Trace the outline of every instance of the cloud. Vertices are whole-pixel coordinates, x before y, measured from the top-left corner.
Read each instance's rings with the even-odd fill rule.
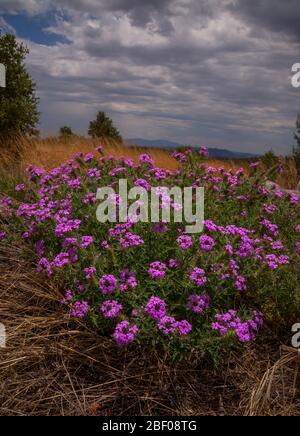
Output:
[[[1,0],[0,5],[0,13],[18,13],[24,11],[31,15],[40,14],[38,13],[45,12],[50,6],[50,0]]]
[[[56,4],[58,14],[56,23],[49,26],[48,31],[64,37],[69,43],[59,43],[54,46],[44,46],[27,41],[31,50],[27,64],[38,85],[41,104],[43,129],[48,132],[57,131],[61,124],[69,123],[82,132],[86,132],[88,123],[99,109],[107,111],[114,119],[125,137],[165,138],[185,143],[201,143],[243,151],[263,151],[273,146],[277,151],[286,152],[291,149],[293,125],[299,108],[299,92],[290,85],[290,71],[300,52],[296,34],[284,21],[293,22],[293,13],[297,16],[296,2],[287,1],[288,6],[281,24],[276,11],[271,10],[275,20],[259,15],[247,2],[234,0],[166,0],[162,1],[112,0],[63,0],[51,3],[51,7]],[[34,3],[39,3],[41,11],[50,6],[47,2],[24,2],[11,1],[15,10],[20,3],[28,5],[27,12],[34,13]]]
[[[251,0],[239,0],[234,4],[232,6],[232,10],[238,15],[253,25],[255,29],[259,28],[268,29],[276,33],[280,32],[282,35],[291,36],[300,43],[300,9],[299,0]]]

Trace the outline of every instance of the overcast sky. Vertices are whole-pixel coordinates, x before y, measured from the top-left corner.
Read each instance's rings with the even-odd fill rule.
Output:
[[[239,151],[262,152],[272,147],[277,152],[288,153],[293,143],[292,135],[297,114],[300,110],[300,88],[291,87],[291,66],[300,61],[300,0],[60,0],[0,0],[0,28],[25,40],[30,49],[27,65],[37,84],[42,115],[41,128],[43,133],[56,133],[61,125],[70,125],[77,133],[86,133],[89,122],[99,110],[104,110],[111,116],[124,137],[139,137],[147,139],[167,139],[182,143],[200,144]]]

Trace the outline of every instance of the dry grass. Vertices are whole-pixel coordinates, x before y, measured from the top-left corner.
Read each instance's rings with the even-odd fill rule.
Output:
[[[46,139],[27,141],[22,138],[16,141],[16,152],[12,156],[22,156],[22,167],[29,165],[35,165],[43,168],[50,169],[60,165],[73,157],[76,153],[81,152],[87,153],[93,151],[97,145],[102,145],[105,156],[107,157],[111,155],[118,159],[122,157],[131,158],[137,163],[140,154],[146,152],[150,154],[154,160],[157,167],[175,171],[178,167],[178,163],[171,155],[171,151],[154,148],[144,148],[126,145],[115,142],[110,139],[98,141],[90,138],[76,137],[66,141],[54,137]],[[293,159],[286,159],[285,171],[283,175],[278,175],[276,182],[285,189],[296,189],[299,179],[296,168],[295,163]],[[233,160],[207,159],[205,165],[217,167],[224,166],[226,170],[243,167],[247,173],[249,169],[249,162],[246,160]],[[6,147],[2,145],[0,156],[0,165],[9,168],[12,164],[12,158],[11,147],[5,153]]]
[[[81,323],[70,319],[58,302],[61,296],[57,287],[50,283],[45,283],[35,272],[31,264],[32,253],[24,246],[13,246],[2,243],[0,247],[0,319],[7,329],[7,348],[0,351],[0,415],[98,415],[103,416],[114,415],[161,415],[176,416],[281,414],[286,415],[299,414],[299,396],[297,401],[295,375],[279,373],[284,364],[291,364],[295,356],[278,362],[271,370],[277,355],[276,348],[262,346],[258,347],[259,355],[251,346],[242,357],[231,355],[223,369],[212,370],[206,362],[191,362],[171,365],[162,354],[143,350],[117,351],[113,342],[108,338],[104,338]],[[283,396],[279,388],[284,383],[286,387]],[[270,390],[270,382],[275,386]]]
[[[136,164],[140,154],[146,152],[150,154],[154,160],[157,167],[168,169],[174,172],[178,167],[178,163],[171,155],[171,151],[154,148],[144,148],[131,146],[108,140],[97,141],[90,138],[75,137],[75,138],[66,142],[54,137],[46,139],[31,141],[27,141],[23,139],[17,141],[17,148],[21,150],[23,166],[26,166],[30,164],[49,169],[53,168],[72,158],[76,153],[81,152],[87,153],[93,151],[96,146],[102,145],[106,157],[112,155],[117,159],[123,157],[132,158]],[[216,159],[208,159],[205,164],[217,167],[223,166],[227,169],[243,166],[248,167],[247,161],[233,161],[229,160],[225,161]],[[2,166],[8,167],[11,163],[11,154],[9,150],[5,152],[6,148],[4,143],[1,148],[0,159]]]
[[[292,415],[299,414],[300,407],[300,382],[299,378],[300,358],[300,349],[296,349],[284,346],[281,349],[281,355],[280,359],[276,361],[274,365],[267,369],[257,386],[253,389],[249,403],[246,409],[246,415],[251,416],[255,416],[264,414],[277,415]]]
[[[24,163],[37,165],[46,168],[53,168],[70,159],[77,153],[80,152],[88,153],[94,150],[96,146],[102,145],[105,155],[108,156],[112,155],[117,159],[123,157],[132,158],[137,164],[139,155],[146,150],[136,147],[128,146],[109,140],[103,140],[100,142],[92,139],[80,138],[75,138],[66,142],[54,138],[28,143],[24,143]],[[167,169],[174,170],[177,168],[177,163],[166,150],[154,149],[146,149],[155,161],[156,165]]]

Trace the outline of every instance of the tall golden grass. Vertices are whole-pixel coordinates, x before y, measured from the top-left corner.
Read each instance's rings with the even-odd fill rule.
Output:
[[[96,146],[102,145],[105,156],[113,155],[117,159],[122,157],[131,158],[137,163],[140,154],[147,152],[154,159],[156,166],[173,171],[178,168],[178,162],[171,156],[171,152],[168,150],[153,148],[146,148],[133,146],[107,139],[96,140],[91,138],[77,137],[65,140],[55,137],[36,140],[28,140],[23,138],[16,140],[16,149],[22,154],[22,163],[25,165],[36,165],[48,169],[53,168],[72,158],[76,153],[81,152],[87,153],[93,151]],[[226,169],[241,167],[241,162],[236,161],[213,159],[207,159],[207,165],[216,166],[225,166]],[[11,148],[7,149],[4,143],[0,149],[0,161],[7,162],[11,159]],[[243,164],[247,166],[247,164],[244,160]]]
[[[21,158],[21,169],[29,165],[35,165],[47,169],[52,169],[71,159],[76,153],[81,152],[87,153],[93,151],[97,146],[102,145],[104,154],[107,157],[111,155],[118,159],[122,157],[131,158],[137,164],[140,153],[149,153],[154,160],[156,166],[162,168],[174,171],[178,168],[178,163],[171,155],[170,150],[159,149],[155,148],[145,148],[128,145],[108,139],[95,140],[90,138],[76,137],[64,140],[56,137],[51,137],[43,139],[29,140],[22,138],[17,139],[13,147],[6,147],[6,144],[0,144],[0,167],[10,168],[12,172],[17,171],[16,166],[12,165],[16,156]],[[276,181],[284,188],[289,189],[296,189],[299,179],[296,168],[295,163],[293,159],[285,159],[285,170],[284,174],[278,174]],[[207,165],[215,167],[224,166],[226,170],[242,167],[248,172],[249,164],[248,160],[224,160],[211,158],[206,161]]]

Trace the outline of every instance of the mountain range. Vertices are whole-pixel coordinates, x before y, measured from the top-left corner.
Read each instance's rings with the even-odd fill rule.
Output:
[[[181,144],[167,140],[158,139],[154,140],[150,140],[139,138],[131,138],[129,139],[125,139],[125,142],[129,145],[133,145],[141,147],[148,147],[164,149],[177,149],[182,147],[182,144]],[[242,159],[253,158],[259,156],[256,154],[241,152],[231,151],[226,149],[212,148],[208,148],[210,157],[224,159]],[[193,148],[200,148],[196,145],[192,145]]]

